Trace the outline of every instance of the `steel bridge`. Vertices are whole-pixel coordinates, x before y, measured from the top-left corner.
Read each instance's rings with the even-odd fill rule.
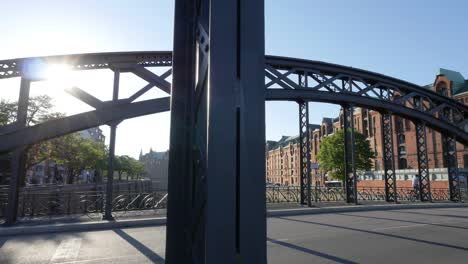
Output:
[[[167,111],[171,111],[171,123],[166,252],[166,263],[251,263],[266,263],[265,178],[265,101],[293,101],[298,103],[301,177],[298,199],[301,204],[310,205],[314,195],[311,190],[308,102],[322,102],[340,104],[344,110],[344,128],[350,131],[345,137],[346,186],[343,194],[348,203],[357,203],[359,196],[356,183],[353,110],[355,106],[379,111],[382,117],[385,188],[381,193],[387,202],[398,202],[394,160],[392,116],[400,116],[413,121],[416,126],[418,165],[420,177],[421,201],[432,201],[426,138],[426,126],[443,134],[449,183],[449,198],[453,201],[461,201],[457,170],[456,142],[468,144],[467,122],[468,108],[459,102],[416,85],[398,79],[364,70],[322,62],[275,56],[264,56],[264,1],[235,0],[223,1],[198,0],[175,0],[174,51],[157,51],[83,54],[15,59],[0,61],[0,79],[21,78],[17,122],[0,128],[0,153],[12,152],[12,179],[10,184],[6,217],[8,225],[14,223],[18,209],[18,192],[24,165],[26,146],[74,132],[102,125],[109,125],[111,129],[108,172],[112,176],[116,130],[122,120]],[[111,101],[103,101],[76,87],[67,92],[96,109],[31,126],[26,126],[30,83],[43,80],[33,72],[50,64],[67,64],[74,70],[110,69],[114,73],[113,96]],[[146,85],[128,98],[119,98],[120,73],[131,73],[146,81]],[[105,204],[105,219],[112,219],[112,177],[108,177]],[[141,96],[155,87],[167,93],[167,97],[135,102]],[[149,67],[166,67],[167,71],[160,75],[150,71]]]

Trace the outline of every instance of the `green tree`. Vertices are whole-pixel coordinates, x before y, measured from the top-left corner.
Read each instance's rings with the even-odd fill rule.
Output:
[[[52,98],[47,95],[40,95],[29,98],[28,107],[28,112],[26,122],[26,126],[34,125],[57,118],[64,117],[63,113],[53,111],[53,107]],[[27,170],[40,163],[45,161],[47,163],[51,157],[51,145],[53,141],[45,141],[40,143],[27,146],[26,149],[26,158],[25,169]],[[18,102],[13,102],[1,99],[0,104],[0,126],[2,126],[16,122],[17,116]],[[44,168],[49,169],[48,163]],[[48,170],[45,174],[49,175]]]
[[[130,177],[135,178],[136,176],[137,180],[143,173],[144,175],[145,169],[143,163],[127,155],[122,155],[124,156],[116,156],[114,160],[114,170],[118,173],[119,181],[121,181],[124,174],[126,175],[126,180],[128,181]]]
[[[320,149],[317,157],[321,168],[323,170],[334,179],[341,180],[343,181],[345,177],[344,150],[344,130],[340,130],[330,136],[328,136],[323,139],[320,145]],[[372,158],[375,158],[375,153],[371,150],[369,142],[364,135],[356,131],[354,132],[355,137],[356,165],[356,170],[363,171],[370,170],[372,167]]]
[[[57,161],[55,162],[67,168],[68,177],[67,184],[73,184],[80,173],[84,170],[100,170],[105,169],[107,152],[104,144],[86,138],[82,138],[76,134],[71,134],[58,138],[52,143],[53,147],[51,159]]]

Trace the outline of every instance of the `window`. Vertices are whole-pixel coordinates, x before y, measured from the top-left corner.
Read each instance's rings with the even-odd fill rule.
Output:
[[[400,144],[404,144],[405,142],[405,135],[404,134],[400,134],[398,137],[399,141]]]
[[[445,96],[448,96],[448,90],[447,86],[445,82],[439,82],[441,83],[437,84],[436,91],[438,93]]]
[[[404,158],[400,158],[399,161],[399,169],[407,169],[407,160]]]
[[[399,154],[402,155],[406,155],[406,147],[405,146],[401,146],[397,149],[399,149]]]
[[[410,131],[411,129],[411,124],[410,120],[406,119],[405,120],[405,125],[406,131]]]

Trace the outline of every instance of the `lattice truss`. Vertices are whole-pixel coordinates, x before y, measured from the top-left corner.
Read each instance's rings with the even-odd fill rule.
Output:
[[[88,54],[66,55],[40,57],[16,59],[0,61],[0,79],[22,76],[22,71],[32,63],[37,64],[66,64],[73,70],[85,70],[104,69],[109,68],[113,65],[121,63],[139,65],[145,67],[165,66],[170,67],[172,64],[172,52],[121,52],[119,53],[106,53]]]
[[[420,197],[421,201],[431,201],[430,183],[429,164],[427,152],[426,128],[424,123],[419,122],[415,124],[416,130],[416,142],[417,146],[418,166],[418,170],[420,178],[419,177]]]
[[[132,73],[147,82],[145,86],[137,90],[134,94],[127,98],[119,99],[115,101],[103,101],[77,87],[65,90],[71,95],[96,109],[96,110],[54,120],[28,128],[20,128],[14,123],[0,127],[0,137],[2,141],[0,145],[0,151],[6,151],[12,148],[10,143],[23,141],[18,139],[21,135],[14,135],[19,131],[31,129],[42,131],[40,127],[49,124],[55,128],[53,132],[43,133],[38,137],[26,137],[29,141],[22,144],[31,144],[43,140],[63,135],[72,132],[88,128],[86,123],[90,120],[94,120],[95,126],[121,121],[122,119],[169,110],[169,97],[150,100],[134,103],[139,98],[155,86],[170,95],[171,84],[169,80],[172,74],[172,54],[168,52],[125,52],[123,53],[108,53],[71,55],[29,58],[14,60],[0,61],[0,78],[22,77],[34,81],[41,81],[43,77],[30,77],[28,64],[34,64],[34,70],[40,71],[50,65],[59,64],[69,66],[71,70],[109,69],[117,73],[126,72]],[[156,74],[147,67],[161,67],[163,74]],[[125,114],[117,114],[115,109],[111,108],[116,107],[126,108]],[[66,125],[67,121],[73,119],[76,129],[72,129]],[[30,135],[35,133],[31,131],[24,133]],[[115,120],[119,115],[123,117],[119,120]]]
[[[300,183],[301,191],[300,196],[301,204],[311,204],[311,191],[310,156],[310,145],[309,120],[308,115],[309,115],[307,102],[300,102],[299,104],[300,138]]]
[[[381,126],[383,138],[383,146],[384,176],[386,196],[386,201],[390,202],[391,201],[396,202],[397,200],[396,183],[396,179],[394,163],[393,133],[392,132],[392,116],[389,114],[383,114],[381,121]]]
[[[444,152],[444,158],[447,166],[448,172],[448,176],[450,196],[450,200],[455,201],[461,201],[460,184],[458,174],[457,158],[456,151],[456,141],[454,137],[448,136],[443,136]]]
[[[416,110],[456,126],[468,133],[468,108],[460,103],[422,87],[386,76],[353,68],[320,62],[310,61],[306,61],[297,59],[267,56],[265,70],[265,85],[267,89],[305,90],[325,93],[331,93],[351,95],[366,98],[370,98],[395,104],[404,106],[409,109]],[[414,98],[419,98],[422,103],[422,107],[418,109],[414,103]],[[304,76],[306,87],[297,82],[298,76]],[[452,113],[453,118],[449,121],[448,112]]]

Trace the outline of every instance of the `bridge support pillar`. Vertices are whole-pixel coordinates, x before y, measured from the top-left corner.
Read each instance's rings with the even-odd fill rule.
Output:
[[[420,200],[423,202],[427,201],[432,202],[432,198],[430,186],[430,179],[428,157],[427,149],[426,126],[423,122],[415,122],[416,132],[416,142],[418,162],[419,186],[419,192]]]
[[[443,135],[443,140],[444,154],[445,164],[447,168],[449,188],[450,200],[456,202],[460,202],[461,200],[460,184],[458,174],[457,156],[456,145],[456,140],[454,136],[448,135]]]
[[[171,109],[176,115],[171,116],[171,124],[176,124],[171,130],[170,159],[175,158],[172,153],[185,155],[179,159],[183,164],[174,164],[175,160],[170,160],[169,179],[166,263],[266,263],[265,145],[264,34],[264,1],[236,0],[216,1],[202,0],[197,4],[190,0],[177,0],[175,6],[175,17],[173,83]],[[176,144],[175,135],[182,135],[182,144]],[[178,198],[183,190],[191,190],[190,196],[185,194]],[[184,169],[177,170],[175,166],[188,166]],[[185,171],[188,175],[176,175],[181,171]],[[191,176],[190,182],[180,182]],[[172,131],[182,126],[181,132]],[[188,100],[182,97],[188,93]],[[188,215],[187,219],[177,219]]]
[[[25,177],[26,155],[26,147],[21,147],[14,150],[13,153],[11,163],[11,176],[9,185],[8,202],[5,218],[5,225],[11,225],[15,223],[17,219],[20,187],[24,184]],[[29,101],[30,85],[31,81],[23,77],[22,77],[20,85],[20,90],[18,103],[17,118],[16,123],[19,128],[27,126],[27,116]]]
[[[102,219],[109,220],[113,220],[112,211],[113,189],[114,167],[115,153],[115,149],[116,131],[118,122],[113,122],[110,126],[110,141],[108,161],[108,169],[106,191],[105,213]],[[120,71],[119,69],[114,69],[113,97],[113,104],[118,100],[119,87]]]
[[[427,148],[426,123],[422,122],[414,122],[416,131],[416,142],[418,162],[419,186],[419,192],[420,200],[423,202],[427,201],[432,202],[432,197],[430,187],[430,181],[429,166]],[[420,111],[424,111],[424,106],[423,101],[421,97],[415,97],[414,100],[415,107]]]
[[[355,154],[354,121],[354,115],[353,117],[354,108],[353,106],[345,105],[342,107],[343,111],[343,117],[344,139],[344,145],[345,177],[346,199],[346,203],[358,203],[357,182],[357,178],[355,162]]]
[[[309,109],[308,102],[302,101],[298,102],[299,106],[299,132],[300,166],[300,204],[305,205],[311,206],[311,181],[310,142],[309,119]]]
[[[393,202],[397,203],[396,177],[395,170],[394,156],[393,135],[392,117],[391,113],[381,113],[381,123],[382,145],[382,150],[384,173],[385,188],[386,202]]]

